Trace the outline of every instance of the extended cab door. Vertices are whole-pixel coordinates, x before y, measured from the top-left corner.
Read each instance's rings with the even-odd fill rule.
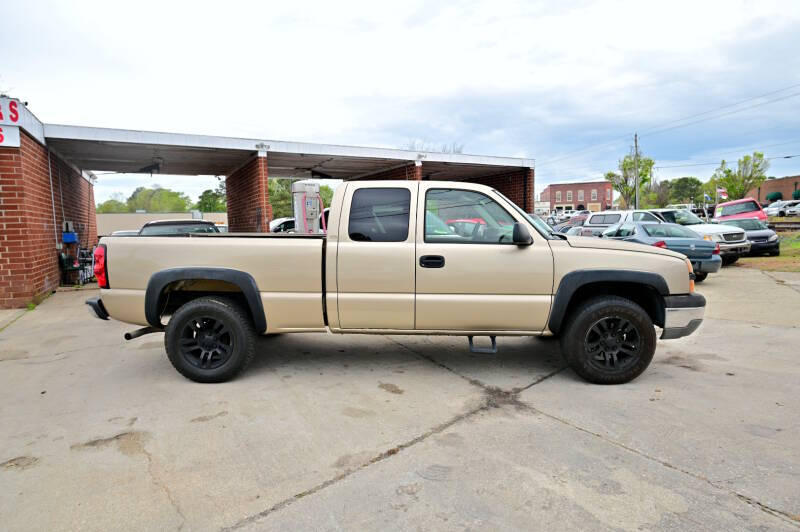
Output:
[[[340,185],[346,188],[338,234],[336,276],[339,320],[341,329],[389,329],[412,330],[414,325],[415,269],[415,211],[418,182],[387,181],[380,183],[347,183]]]
[[[483,188],[462,184],[421,182],[417,203],[416,292],[416,330],[470,331],[518,331],[537,332],[545,329],[550,307],[553,276],[553,260],[548,241],[532,228],[522,215],[497,194],[487,195]],[[522,222],[528,226],[533,238],[533,245],[517,246],[510,241],[514,222]]]

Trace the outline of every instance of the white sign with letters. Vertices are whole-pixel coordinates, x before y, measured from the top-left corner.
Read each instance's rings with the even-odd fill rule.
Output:
[[[0,97],[0,126],[5,132],[7,127],[22,128],[40,142],[44,144],[44,133],[42,124],[27,108],[23,102],[12,98]],[[16,138],[19,139],[19,132],[17,128],[16,132]],[[19,140],[17,140],[17,147],[19,144]]]
[[[20,139],[19,126],[0,125],[0,147],[20,147]]]

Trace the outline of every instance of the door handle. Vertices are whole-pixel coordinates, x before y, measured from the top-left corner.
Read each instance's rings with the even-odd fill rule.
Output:
[[[443,268],[445,264],[445,257],[438,255],[426,255],[420,257],[419,262],[420,266],[424,268]]]

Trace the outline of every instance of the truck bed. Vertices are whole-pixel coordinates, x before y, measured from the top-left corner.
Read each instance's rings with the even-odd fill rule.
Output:
[[[147,326],[144,310],[144,301],[148,281],[154,273],[171,268],[209,267],[234,269],[250,274],[256,282],[268,320],[267,332],[288,332],[324,330],[322,272],[324,242],[324,235],[230,233],[184,237],[107,237],[102,240],[107,247],[109,288],[103,290],[102,299],[109,312],[118,319]]]

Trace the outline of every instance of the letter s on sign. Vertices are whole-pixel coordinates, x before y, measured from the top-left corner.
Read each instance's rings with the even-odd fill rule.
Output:
[[[12,99],[9,103],[9,115],[12,122],[17,122],[19,117],[19,115],[17,107],[17,102],[13,100]]]
[[[2,144],[4,140],[4,137],[2,128],[0,126],[0,144]]]

